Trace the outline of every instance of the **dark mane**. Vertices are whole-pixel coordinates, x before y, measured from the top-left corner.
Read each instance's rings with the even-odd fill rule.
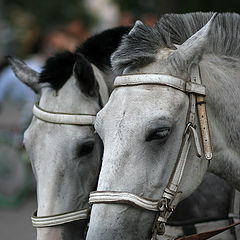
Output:
[[[176,14],[167,14],[162,17],[154,27],[148,27],[144,25],[138,25],[131,34],[124,37],[119,48],[117,50],[113,55],[112,59],[112,63],[114,70],[120,73],[127,67],[141,67],[142,65],[146,65],[154,61],[156,55],[159,51],[160,48],[166,48],[175,49],[174,44],[181,44],[185,41],[206,24],[213,14],[214,13],[208,13],[196,12],[198,13]],[[233,13],[222,13],[217,16],[215,23],[211,32],[209,35],[209,41],[205,51],[213,53],[220,56],[222,55],[236,57],[240,57],[240,47],[239,43],[240,35],[240,15]]]
[[[89,64],[87,61],[94,64],[102,71],[110,69],[110,56],[116,49],[119,46],[122,36],[130,31],[131,27],[118,27],[116,28],[110,29],[102,32],[96,35],[91,37],[79,46],[74,53],[68,51],[61,53],[59,53],[52,57],[48,58],[43,69],[41,73],[39,82],[46,82],[50,83],[55,90],[59,90],[65,83],[69,79],[73,72],[73,67],[76,61],[76,56],[84,58],[82,61],[78,61],[77,64],[81,62],[81,66],[76,67],[84,69],[89,69]],[[89,78],[84,77],[78,79],[85,82],[82,83],[88,86]]]
[[[123,35],[128,33],[131,29],[131,27],[124,27],[120,26],[122,27],[118,27],[111,29],[109,29],[93,36],[88,39],[82,44],[78,47],[77,52],[79,52],[83,54],[88,60],[90,62],[97,66],[100,70],[105,71],[107,67],[108,68],[111,67],[110,58],[112,53],[116,50],[120,43],[121,39]]]

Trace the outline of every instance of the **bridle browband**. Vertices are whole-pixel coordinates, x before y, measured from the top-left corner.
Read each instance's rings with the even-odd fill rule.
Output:
[[[157,212],[157,217],[155,220],[153,228],[153,239],[155,239],[157,235],[163,235],[165,231],[165,224],[178,203],[181,193],[179,189],[180,184],[183,174],[191,144],[193,141],[196,151],[196,155],[201,158],[202,154],[202,147],[205,158],[209,161],[212,157],[212,150],[206,108],[205,96],[206,94],[204,85],[202,85],[199,67],[196,63],[192,67],[191,76],[189,82],[173,76],[160,74],[139,74],[125,75],[117,77],[114,84],[115,89],[123,87],[130,87],[144,85],[155,85],[171,87],[186,93],[189,97],[189,108],[186,120],[186,125],[184,133],[182,137],[182,141],[176,164],[170,178],[168,183],[160,200],[153,200],[144,198],[131,193],[118,191],[99,191],[91,192],[89,200],[90,204],[104,203],[121,204],[128,204],[148,210]],[[198,122],[201,133],[201,138],[196,128]],[[197,121],[197,112],[199,121]],[[202,144],[200,143],[200,139],[202,140]]]
[[[75,125],[82,126],[93,126],[95,122],[96,116],[91,114],[72,113],[54,112],[46,110],[40,107],[38,103],[36,103],[33,108],[33,115],[38,119],[45,122],[53,124]],[[33,227],[40,228],[56,226],[76,221],[81,220],[85,220],[89,218],[90,212],[90,207],[72,211],[54,215],[44,216],[37,216],[37,211],[34,212],[31,218]],[[97,67],[92,64],[93,69],[99,86],[100,104],[106,105],[107,100],[109,95],[108,88],[102,75],[100,71]]]
[[[83,126],[94,125],[96,117],[95,115],[87,114],[64,113],[47,111],[42,108],[37,104],[35,104],[33,108],[33,115],[38,119],[48,123],[60,124],[69,125],[78,125]]]

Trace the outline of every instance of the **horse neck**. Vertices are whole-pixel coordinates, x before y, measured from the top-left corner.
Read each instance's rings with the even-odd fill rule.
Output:
[[[207,98],[206,96],[209,122],[213,145],[214,157],[210,164],[209,171],[213,172],[226,180],[240,191],[240,174],[239,176],[240,166],[239,156],[240,152],[239,147],[240,133],[235,129],[240,129],[240,119],[238,116],[240,109],[239,101],[240,89],[240,81],[238,81],[240,73],[240,60],[232,57],[218,57],[211,55],[205,55],[200,64],[201,73],[203,82],[206,86],[207,92]]]

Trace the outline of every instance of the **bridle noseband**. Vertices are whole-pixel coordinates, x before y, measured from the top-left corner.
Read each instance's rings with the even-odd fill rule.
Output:
[[[90,208],[87,208],[76,211],[70,212],[48,216],[42,216],[38,217],[37,215],[37,211],[35,211],[31,218],[33,227],[40,228],[55,226],[60,225],[71,222],[81,220],[88,219],[90,210]]]
[[[99,191],[91,192],[89,200],[90,204],[105,203],[110,203],[114,204],[119,203],[128,204],[148,210],[157,212],[157,216],[153,228],[153,240],[158,235],[163,235],[165,231],[165,224],[178,203],[182,192],[178,191],[183,174],[191,144],[193,141],[196,151],[196,155],[201,158],[202,154],[202,148],[203,147],[204,156],[209,161],[212,157],[212,147],[210,138],[208,122],[206,110],[205,94],[205,87],[201,81],[199,66],[193,64],[190,81],[186,81],[169,75],[155,74],[142,74],[124,75],[116,78],[114,85],[115,88],[126,87],[130,87],[142,85],[153,85],[168,86],[186,93],[189,97],[189,108],[186,120],[186,125],[184,133],[182,137],[182,141],[176,164],[170,178],[168,183],[160,200],[153,200],[144,198],[128,192],[106,191]],[[200,137],[197,130],[196,130],[198,121],[201,135]],[[200,139],[202,139],[202,147],[201,147]],[[197,112],[198,116],[199,122],[197,119]]]

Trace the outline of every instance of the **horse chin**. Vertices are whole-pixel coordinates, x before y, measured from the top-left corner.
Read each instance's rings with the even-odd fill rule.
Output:
[[[156,213],[127,205],[113,204],[97,204],[93,206],[88,233],[86,240],[96,240],[94,239],[102,240],[118,240],[122,239],[127,240],[149,240],[151,237],[152,227]],[[99,224],[99,219],[104,220]]]

